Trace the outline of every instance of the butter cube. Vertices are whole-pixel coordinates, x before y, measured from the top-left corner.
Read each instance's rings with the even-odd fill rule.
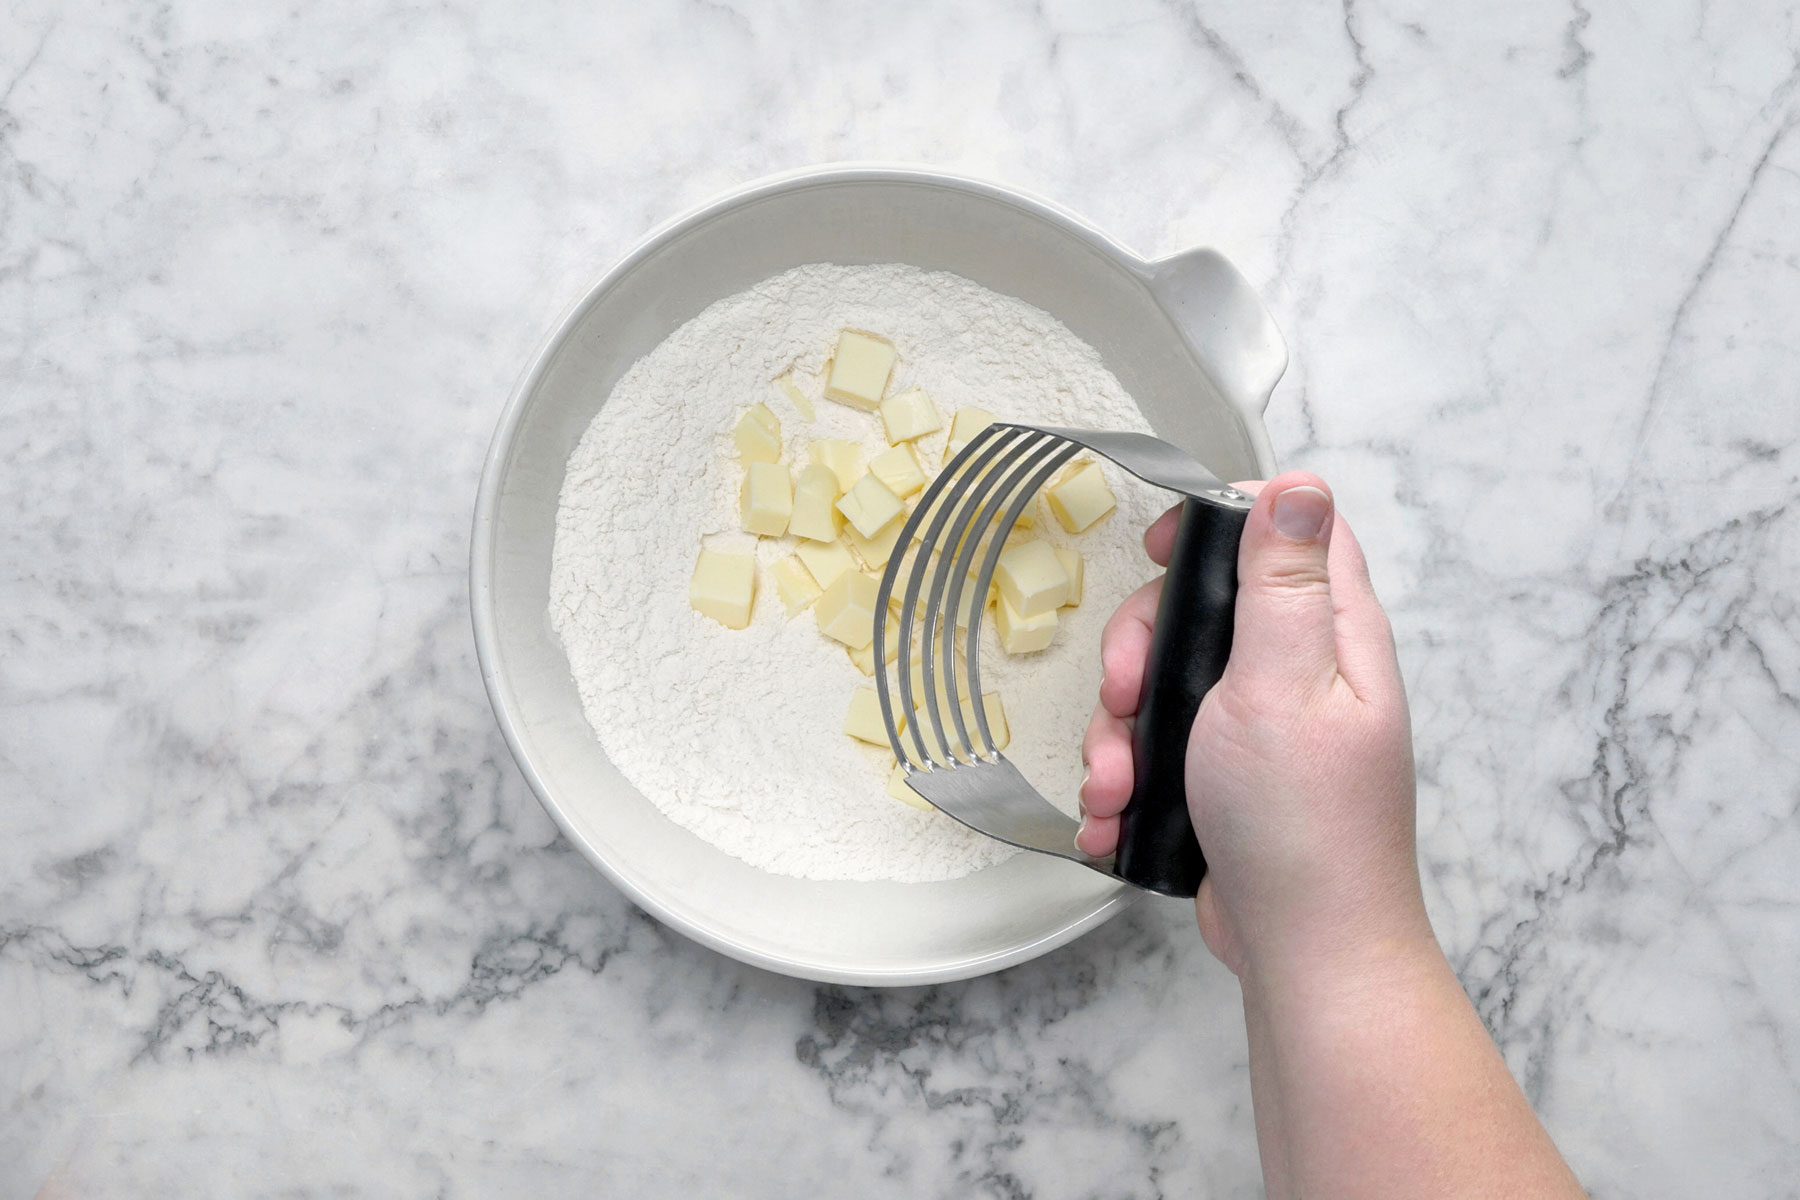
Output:
[[[872,538],[865,538],[852,526],[844,529],[844,538],[853,548],[865,567],[878,572],[885,568],[892,556],[904,528],[904,521],[892,520]]]
[[[1036,507],[1035,496],[1032,502],[1028,502],[1021,510],[1009,529],[1008,538],[1033,532],[1037,525],[1035,513]],[[1009,492],[1000,508],[993,516],[993,524],[999,525],[1012,504],[1019,498],[1020,490],[1015,488]]]
[[[959,410],[953,419],[947,441],[945,453],[946,460],[956,455],[983,429],[994,422],[994,415],[982,409],[970,407]]]
[[[759,462],[774,463],[781,458],[782,444],[779,420],[766,404],[755,404],[741,417],[734,430],[734,437],[740,457],[745,463]]]
[[[890,744],[882,717],[878,694],[874,688],[860,687],[853,692],[842,732],[855,739],[885,748]]]
[[[847,547],[840,541],[824,542],[801,541],[796,547],[794,554],[807,568],[822,589],[829,589],[844,573],[854,573],[858,569],[856,560]]]
[[[923,740],[927,757],[938,764],[949,764],[951,756],[945,751],[944,742],[939,737],[931,716],[921,708],[913,714],[912,723]],[[945,733],[951,742],[962,745],[956,734],[954,723],[950,714],[947,710],[940,713]],[[905,743],[910,752],[917,755],[918,747],[909,735]],[[969,754],[959,753],[956,757],[961,761],[967,761]]]
[[[814,607],[821,632],[856,650],[870,645],[873,639],[873,619],[877,601],[877,585],[870,577],[859,571],[846,571],[826,588]]]
[[[915,654],[910,665],[910,694],[915,707],[922,707],[927,694],[924,678],[924,664],[922,655]],[[970,694],[967,666],[959,650],[956,656],[956,691],[959,698],[966,700]],[[941,663],[934,660],[934,684],[941,700],[946,694],[945,678]]]
[[[922,812],[930,813],[935,811],[933,806],[910,788],[906,782],[907,772],[896,762],[890,772],[886,786],[887,795],[909,806]]]
[[[1045,542],[1033,540],[1008,545],[1000,554],[994,578],[1001,598],[1020,616],[1033,617],[1056,610],[1065,603],[1069,588],[1069,577],[1055,551]]]
[[[846,647],[846,651],[853,664],[866,676],[873,676],[875,672],[874,663],[875,644],[872,639],[870,644],[859,649]],[[897,659],[899,646],[897,639],[891,636],[886,640],[887,648],[884,657],[886,663],[891,663]]]
[[[939,555],[932,554],[926,565],[917,600],[918,620],[922,622],[925,609],[930,605],[936,577],[942,565]],[[973,565],[964,585],[957,621],[959,628],[966,628],[974,608],[973,598],[976,594],[975,569]],[[909,586],[915,559],[909,561],[897,580],[894,592],[890,596],[890,606],[897,610],[904,600],[905,590]],[[939,603],[948,603],[951,582],[947,580],[940,598]],[[919,543],[906,552],[909,556],[918,553],[923,544]]]
[[[1004,750],[1010,743],[1010,732],[1000,695],[996,692],[985,692],[982,697],[981,707],[986,717],[996,750]],[[965,695],[962,699],[962,705],[965,723],[972,743],[979,743],[979,728],[976,722],[975,707],[973,701]]]
[[[1115,509],[1116,501],[1099,463],[1090,461],[1077,464],[1066,471],[1047,490],[1047,501],[1058,521],[1069,533],[1081,533]]]
[[[898,497],[908,497],[922,490],[927,480],[914,449],[906,445],[898,445],[872,458],[869,467],[869,473],[875,476]]]
[[[880,410],[888,442],[895,445],[913,440],[942,428],[942,419],[931,399],[921,388],[909,388],[880,404]]]
[[[761,536],[779,536],[786,532],[793,509],[794,498],[787,467],[773,462],[752,462],[747,464],[740,492],[740,507],[743,529]]]
[[[830,494],[834,500],[843,493],[843,489],[835,472],[828,466],[817,463],[812,463],[801,469],[797,477],[796,490],[812,490]]]
[[[932,506],[921,519],[912,536],[913,540],[922,542],[925,538],[939,508],[938,502],[934,501]],[[909,499],[907,505],[907,511],[909,515],[918,508],[924,497],[920,495]]]
[[[965,582],[958,601],[956,616],[958,629],[965,629],[969,627],[978,608],[985,606],[988,602],[988,598],[977,585],[976,575],[970,574]],[[949,593],[947,584],[945,595],[947,600]]]
[[[985,752],[985,746],[982,741],[973,700],[964,694],[960,700],[967,742],[959,738],[952,713],[946,710],[939,713],[946,737],[960,747],[965,746]],[[1010,743],[1010,731],[998,692],[983,693],[982,706],[996,750],[1004,750]],[[947,762],[948,758],[931,717],[921,707],[913,719],[934,761]],[[956,757],[966,760],[968,755],[965,751]]]
[[[1058,548],[1055,552],[1069,580],[1069,585],[1067,595],[1063,603],[1063,607],[1075,607],[1081,604],[1084,593],[1084,561],[1082,555],[1075,550]]]
[[[753,553],[711,550],[702,548],[690,584],[690,603],[695,611],[733,629],[743,629],[749,624],[755,589],[755,557]]]
[[[849,491],[862,473],[860,450],[856,443],[839,439],[821,439],[810,444],[809,453],[813,462],[828,467],[838,480],[839,494]]]
[[[795,485],[792,514],[789,524],[789,531],[799,537],[824,542],[834,541],[842,527],[842,517],[835,505],[840,493],[837,477],[828,467],[815,464],[803,468]]]
[[[910,581],[913,570],[917,563],[917,557],[921,550],[916,544],[911,544],[900,554],[901,562],[897,569],[895,586],[889,597],[889,608],[897,613],[903,604],[905,591]]]
[[[793,617],[817,600],[822,591],[806,566],[794,555],[777,563],[773,571],[778,595],[789,618]]]
[[[1010,728],[1000,696],[997,692],[983,693],[982,704],[996,750],[1003,750],[1010,745]]]
[[[780,377],[776,382],[783,393],[794,406],[805,421],[813,421],[816,417],[816,411],[811,400],[800,388],[791,372]]]
[[[879,406],[896,357],[895,347],[885,340],[863,332],[848,329],[841,331],[825,384],[825,396],[864,411],[875,412]]]
[[[897,577],[895,587],[889,598],[890,607],[898,612],[904,602],[906,590],[910,585],[913,573],[917,566],[917,556],[924,552],[923,545],[915,543],[903,551],[903,564]],[[916,619],[922,622],[924,610],[929,604],[933,581],[940,564],[939,555],[929,554],[926,561],[915,606],[919,614]]]
[[[856,530],[866,538],[871,538],[904,511],[904,504],[898,496],[873,474],[865,474],[837,503],[838,508]]]
[[[1058,625],[1058,614],[1054,609],[1032,617],[1025,617],[1017,613],[1002,595],[995,609],[995,627],[1003,649],[1009,654],[1021,654],[1044,650],[1053,641]]]

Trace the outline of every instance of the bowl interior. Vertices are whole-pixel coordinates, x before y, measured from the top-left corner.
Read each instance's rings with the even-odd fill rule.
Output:
[[[910,178],[794,180],[684,221],[626,263],[573,314],[527,384],[491,463],[474,549],[475,612],[488,686],[521,766],[563,830],[628,894],[677,929],[740,959],[806,978],[857,983],[917,983],[972,975],[1031,958],[1113,915],[1132,899],[1129,889],[1073,864],[1028,854],[958,880],[926,884],[820,882],[773,876],[734,860],[668,820],[610,762],[588,724],[546,610],[556,511],[567,458],[623,371],[708,304],[809,261],[863,264],[898,262],[955,273],[1046,309],[1095,347],[1159,430],[1181,420],[1180,442],[1209,447],[1208,465],[1225,479],[1254,474],[1254,455],[1235,414],[1222,402],[1139,277],[1083,232],[997,192]]]

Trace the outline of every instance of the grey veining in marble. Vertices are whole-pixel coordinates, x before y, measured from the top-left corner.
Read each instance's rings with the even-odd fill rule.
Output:
[[[1393,611],[1415,710],[1427,885],[1442,937],[1483,1015],[1581,1176],[1601,1197],[1800,1195],[1800,308],[1800,17],[1791,3],[1172,3],[471,5],[16,2],[0,24],[0,984],[0,1195],[1246,1196],[1259,1191],[1235,984],[1204,955],[1180,906],[1148,906],[1040,962],[966,985],[879,994],[782,980],[713,956],[640,916],[555,835],[497,738],[474,667],[463,576],[478,461],[516,371],[559,308],[650,225],[724,187],[776,170],[847,157],[924,161],[1019,183],[1074,207],[1147,254],[1216,243],[1262,286],[1295,351],[1270,417],[1280,456],[1332,479]]]

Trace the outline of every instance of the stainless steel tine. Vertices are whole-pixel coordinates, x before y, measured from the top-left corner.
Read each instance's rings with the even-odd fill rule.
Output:
[[[1010,496],[1011,502],[996,528],[1010,533],[1018,518],[1052,476],[1081,451],[1081,446],[1047,434],[1056,450]],[[986,746],[992,753],[993,743],[987,720],[986,707],[981,701],[980,656],[978,652],[981,625],[986,609],[984,605],[972,614],[968,630],[965,656],[968,663],[975,716]],[[996,536],[991,542],[975,582],[981,596],[985,596],[992,583],[999,559],[1005,548],[1005,536]]]
[[[921,591],[930,566],[931,550],[937,545],[961,495],[954,489],[966,473],[974,483],[981,477],[969,473],[971,465],[980,466],[999,456],[1007,443],[1023,435],[1005,426],[993,425],[979,432],[945,469],[944,474],[952,479],[952,486],[930,504],[920,503],[904,522],[900,541],[910,547],[916,545],[897,623],[900,640],[897,657],[899,697],[905,714],[917,710],[911,687],[911,665],[915,630],[919,625]],[[908,771],[931,761],[914,719],[912,732],[920,763],[909,761],[895,715],[886,670],[886,642],[890,621],[890,598],[899,573],[896,564],[885,572],[878,591],[874,633],[878,697],[890,743],[901,750],[900,761]],[[930,655],[924,662],[924,674],[931,676]],[[922,539],[916,533],[927,520],[929,524]],[[934,604],[926,604],[927,616]]]
[[[938,670],[933,658],[940,655],[954,696],[954,635],[957,611],[966,577],[956,575],[958,567],[966,573],[967,556],[956,551],[980,540],[986,532],[977,515],[989,511],[983,501],[1010,476],[1004,460],[1028,450],[1043,437],[1034,431],[1010,429],[997,436],[990,449],[969,458],[960,471],[945,491],[942,502],[948,519],[943,527],[934,527],[925,544],[936,548],[941,537],[946,548],[940,553],[925,614],[921,650],[925,655],[921,680],[927,693],[918,714],[928,715],[947,766],[954,766],[960,760],[956,752],[968,742],[952,743],[947,735],[940,705],[944,692],[938,685]],[[922,722],[916,718],[912,721],[915,740],[925,755]]]
[[[973,528],[980,532],[963,540],[957,552],[948,610],[953,614],[960,612],[962,590],[971,585],[969,566],[985,537],[988,548],[983,574],[972,582],[976,592],[972,603],[965,654],[969,665],[973,708],[982,740],[979,752],[967,728],[962,705],[956,697],[955,658],[951,644],[943,649],[952,717],[961,744],[969,747],[971,755],[997,755],[979,692],[979,634],[994,567],[1012,525],[1039,485],[1080,449],[1064,440],[1032,430],[1030,443],[1014,443],[1016,460],[998,471],[997,485],[984,491],[981,507],[973,516]],[[995,522],[1002,509],[1007,508],[1007,520]],[[953,642],[953,633],[945,641]]]

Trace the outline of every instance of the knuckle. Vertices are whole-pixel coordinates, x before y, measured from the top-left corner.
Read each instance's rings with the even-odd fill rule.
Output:
[[[1281,556],[1264,563],[1254,579],[1255,585],[1272,591],[1314,593],[1329,593],[1329,575],[1326,563],[1318,556],[1296,557]]]

